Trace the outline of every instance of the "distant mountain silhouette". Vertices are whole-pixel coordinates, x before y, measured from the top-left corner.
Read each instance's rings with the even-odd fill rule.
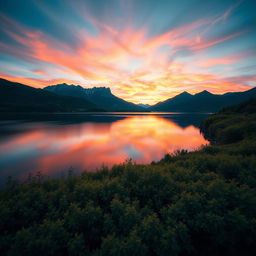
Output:
[[[12,82],[4,79],[0,79],[0,112],[57,112],[55,111],[64,112],[69,112],[98,111],[102,111],[102,109],[98,108],[95,104],[83,99],[66,96],[61,96],[45,90],[35,88],[18,83]]]
[[[103,87],[85,88],[82,87],[78,85],[68,85],[64,83],[65,84],[59,84],[45,87],[44,90],[47,91],[55,93],[61,95],[67,95],[80,98],[85,99],[91,102],[96,105],[100,108],[106,109],[108,111],[145,111],[145,109],[135,104],[126,101],[112,94],[110,88]]]
[[[175,96],[175,97],[165,100],[167,101],[160,102],[150,107],[149,110],[156,111],[166,111],[167,108],[172,108],[176,106],[177,105],[184,103],[184,102],[189,100],[193,98],[193,95],[192,95],[187,92],[182,92],[181,94]]]
[[[237,104],[248,99],[256,97],[256,87],[249,90],[242,92],[236,92],[228,93],[220,95],[213,94],[205,90],[201,92],[194,95],[184,92],[172,98],[165,100],[167,101],[160,102],[154,105],[149,108],[150,111],[154,111],[177,112],[216,112],[225,107],[232,105]]]
[[[137,105],[145,109],[147,109],[152,106],[148,104],[144,104],[141,103],[137,104]]]
[[[63,84],[48,86],[43,89],[38,89],[18,83],[12,82],[4,79],[0,79],[0,112],[73,112],[96,111],[122,111],[126,112],[131,111],[152,111],[175,112],[216,112],[225,107],[231,106],[256,97],[256,88],[253,88],[247,91],[226,93],[222,95],[213,94],[207,91],[203,91],[194,95],[184,92],[174,97],[146,108],[148,106],[142,104],[138,105],[128,102],[112,94],[110,88],[103,87],[86,89],[80,86]]]

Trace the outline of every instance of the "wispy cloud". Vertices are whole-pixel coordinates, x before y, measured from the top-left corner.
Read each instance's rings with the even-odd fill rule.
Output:
[[[238,2],[224,11],[221,15],[198,19],[192,22],[178,26],[162,33],[152,35],[146,23],[138,29],[132,23],[120,26],[104,23],[89,13],[88,9],[84,8],[82,4],[77,9],[85,23],[91,25],[84,28],[77,24],[67,24],[66,32],[73,36],[75,41],[66,41],[49,34],[42,30],[25,26],[2,14],[0,18],[2,25],[1,30],[10,41],[0,41],[0,52],[12,56],[29,63],[33,64],[33,68],[27,70],[26,75],[21,76],[19,72],[5,68],[0,75],[5,78],[38,87],[60,82],[74,83],[86,86],[87,79],[98,81],[100,87],[104,81],[110,81],[110,85],[113,92],[127,100],[135,102],[156,103],[174,95],[185,89],[195,93],[204,88],[218,94],[228,91],[245,90],[250,88],[248,79],[244,79],[233,81],[218,73],[213,72],[212,67],[219,67],[224,65],[232,67],[233,64],[241,63],[248,56],[243,51],[219,57],[216,53],[212,56],[212,48],[216,46],[220,47],[228,41],[234,42],[248,31],[241,29],[229,32],[208,34],[218,24],[226,22],[241,2]],[[64,20],[59,21],[48,7],[38,5],[50,18],[60,26],[65,27]],[[96,34],[91,31],[91,27],[95,28]],[[192,71],[191,66],[198,68]],[[198,59],[192,63],[193,57]],[[77,7],[74,3],[73,8]],[[84,17],[82,14],[85,9]]]

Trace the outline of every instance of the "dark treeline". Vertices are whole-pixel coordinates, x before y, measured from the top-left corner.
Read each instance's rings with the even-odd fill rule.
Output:
[[[179,151],[172,155],[166,155],[160,162],[147,165],[140,165],[129,162],[108,169],[104,167],[96,173],[85,173],[77,178],[70,173],[69,177],[58,180],[44,178],[40,175],[29,178],[26,183],[20,184],[10,179],[6,188],[1,190],[0,223],[1,236],[0,241],[0,255],[90,255],[94,256],[166,255],[194,256],[215,255],[256,255],[256,148],[256,117],[255,113],[256,99],[245,104],[224,110],[208,118],[201,126],[204,132],[215,144],[194,152]]]

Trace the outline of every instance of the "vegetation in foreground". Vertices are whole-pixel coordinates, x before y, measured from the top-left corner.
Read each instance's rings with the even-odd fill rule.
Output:
[[[40,176],[31,178],[23,185],[10,180],[7,187],[1,191],[0,212],[0,224],[1,236],[0,241],[1,255],[90,255],[95,256],[106,255],[183,255],[256,255],[256,149],[256,117],[255,112],[256,100],[225,110],[208,118],[202,125],[202,129],[216,144],[191,153],[180,151],[173,155],[166,155],[160,162],[149,165],[138,165],[131,162],[115,166],[110,170],[103,168],[98,173],[85,173],[79,177],[71,176],[62,180],[44,179]]]

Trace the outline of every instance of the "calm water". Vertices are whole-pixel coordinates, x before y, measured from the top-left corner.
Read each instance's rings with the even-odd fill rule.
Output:
[[[136,113],[91,113],[89,114],[54,114],[20,115],[1,115],[0,124],[0,177],[1,183],[5,182],[7,177],[10,176],[17,178],[26,178],[29,173],[35,173],[39,171],[49,176],[57,177],[66,172],[71,166],[76,172],[87,171],[94,171],[102,165],[112,166],[131,158],[138,163],[149,163],[154,160],[159,160],[168,152],[170,153],[178,149],[184,149],[193,150],[198,149],[202,144],[209,144],[200,133],[198,128],[199,123],[207,116],[203,114],[161,113],[154,114]]]

